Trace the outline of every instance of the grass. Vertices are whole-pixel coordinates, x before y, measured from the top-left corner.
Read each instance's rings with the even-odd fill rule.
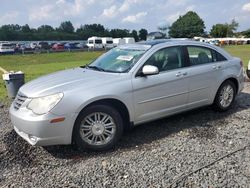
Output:
[[[73,53],[67,52],[62,53],[40,54],[18,55],[10,55],[0,56],[0,66],[9,71],[13,70],[14,71],[24,71],[25,75],[26,82],[33,79],[46,74],[60,70],[76,67],[87,64],[97,57],[103,53],[101,52],[77,52]],[[240,57],[243,60],[245,68],[246,67],[250,58],[250,45],[238,45],[234,46],[225,46],[224,49],[234,56]],[[0,101],[7,100],[6,95],[6,90],[4,87],[4,83],[0,77]]]
[[[8,55],[0,56],[0,66],[8,71],[23,71],[25,74],[25,80],[26,82],[30,80],[34,79],[42,75],[48,74],[56,71],[84,65],[90,62],[102,54],[102,52],[77,52],[73,53],[67,52],[62,53],[40,54],[18,55]],[[0,101],[7,100],[7,95],[2,78],[0,78]]]
[[[247,67],[248,63],[250,59],[250,45],[233,45],[231,46],[225,46],[224,49],[229,52],[232,56],[235,56],[241,58],[244,64],[244,67]]]

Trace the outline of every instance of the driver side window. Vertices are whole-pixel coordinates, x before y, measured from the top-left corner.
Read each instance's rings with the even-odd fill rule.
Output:
[[[184,63],[182,59],[181,48],[182,47],[169,47],[160,50],[156,52],[148,59],[144,65],[151,65],[156,66],[159,70],[159,72],[161,72],[176,69],[183,67],[184,67]]]

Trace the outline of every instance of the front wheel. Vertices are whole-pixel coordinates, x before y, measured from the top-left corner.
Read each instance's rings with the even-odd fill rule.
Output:
[[[76,121],[74,128],[73,135],[73,139],[79,149],[88,149],[98,151],[106,150],[112,148],[120,138],[123,132],[123,122],[120,114],[113,108],[109,106],[103,105],[95,105],[87,108],[80,113]]]
[[[214,106],[216,110],[221,111],[226,111],[231,108],[232,105],[234,101],[236,94],[236,87],[234,83],[232,81],[228,80],[221,85],[217,92],[214,102]]]

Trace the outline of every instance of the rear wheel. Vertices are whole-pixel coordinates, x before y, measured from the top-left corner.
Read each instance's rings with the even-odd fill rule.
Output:
[[[105,150],[112,148],[120,138],[123,132],[123,122],[120,114],[113,108],[109,106],[103,105],[95,105],[89,107],[80,113],[80,114],[76,121],[74,128],[73,135],[73,139],[77,146],[81,149],[87,149],[94,150],[98,151]]]
[[[230,109],[234,101],[236,94],[236,87],[234,83],[232,81],[228,80],[222,84],[218,90],[215,98],[214,105],[215,109],[219,111],[226,111],[226,110]]]

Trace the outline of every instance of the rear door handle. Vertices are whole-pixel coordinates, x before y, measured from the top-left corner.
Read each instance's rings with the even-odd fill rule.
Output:
[[[221,65],[213,65],[212,68],[215,69],[220,69],[221,67]]]
[[[176,72],[176,77],[185,76],[189,73],[186,72],[182,73],[183,72],[178,72],[177,74]]]

